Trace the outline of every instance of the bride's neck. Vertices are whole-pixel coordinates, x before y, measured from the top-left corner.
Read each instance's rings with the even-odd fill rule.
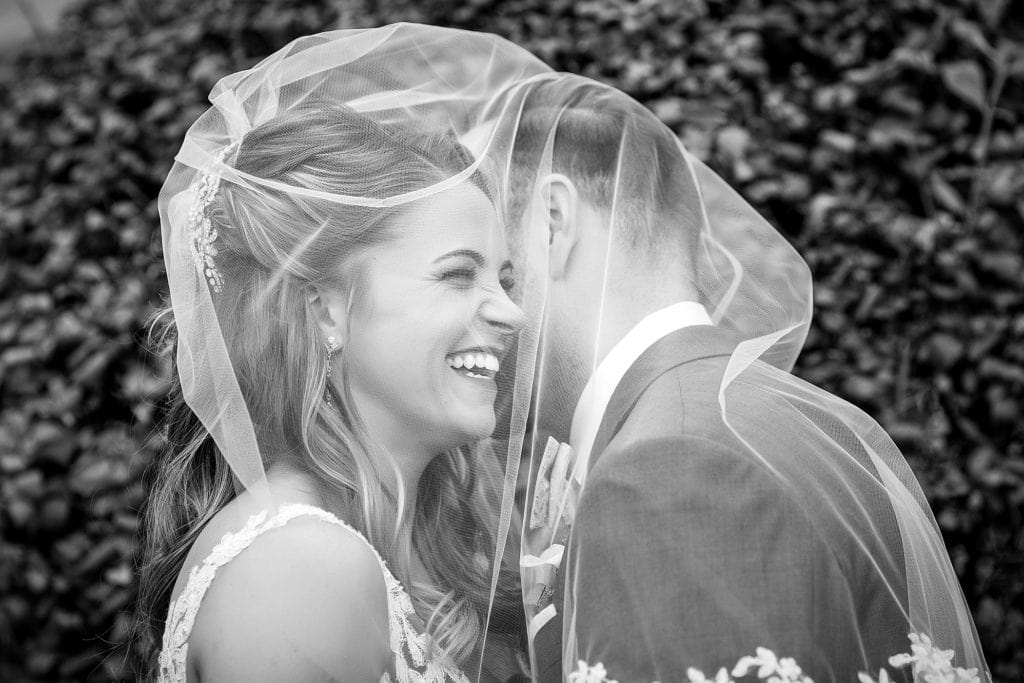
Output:
[[[279,503],[302,503],[325,509],[344,518],[346,512],[338,509],[328,500],[324,500],[311,476],[286,463],[278,462],[268,468],[267,479],[272,495]],[[409,579],[420,584],[431,584],[429,572],[416,550],[412,537],[414,525],[412,523],[416,507],[419,477],[423,469],[412,473],[400,470],[401,480],[405,486],[405,508],[402,522],[396,519],[398,513],[397,509],[392,512],[392,518],[386,521],[386,526],[397,528],[400,535],[399,545],[409,548]],[[392,480],[385,483],[385,487],[397,498],[397,476],[392,472]],[[356,520],[345,520],[352,523]]]
[[[310,476],[283,462],[276,462],[268,468],[266,476],[268,485],[274,499],[281,501],[303,503],[321,507],[323,503]]]
[[[271,465],[267,471],[267,480],[273,499],[281,503],[302,503],[324,508],[336,514],[340,512],[330,500],[324,500],[324,495],[311,475],[298,469],[286,462],[279,461]],[[396,470],[387,469],[380,474],[384,477],[383,486],[395,500],[399,500],[399,481],[404,489],[402,516],[405,522],[411,522],[416,508],[419,481],[424,468],[403,468],[400,461]],[[411,524],[398,522],[397,517],[400,511],[395,508],[388,523],[394,524],[401,529],[411,529]]]

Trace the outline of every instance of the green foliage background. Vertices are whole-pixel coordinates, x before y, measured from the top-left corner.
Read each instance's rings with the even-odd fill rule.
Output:
[[[206,108],[206,95],[218,77],[251,65],[296,36],[330,28],[375,25],[401,20],[460,26],[503,34],[556,67],[611,82],[647,104],[791,239],[815,272],[816,319],[797,373],[865,407],[898,439],[930,498],[998,681],[1024,680],[1024,342],[1024,23],[1005,0],[433,0],[306,1],[288,0],[81,0],[51,39],[0,60],[0,681],[128,679],[124,643],[130,621],[137,510],[144,495],[142,475],[160,442],[154,429],[167,383],[167,366],[139,350],[140,332],[164,289],[155,197],[188,125]]]

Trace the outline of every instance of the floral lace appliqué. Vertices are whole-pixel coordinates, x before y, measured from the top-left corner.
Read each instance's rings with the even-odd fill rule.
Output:
[[[926,634],[910,633],[909,637],[911,644],[911,652],[896,654],[889,658],[890,666],[896,668],[912,665],[914,683],[983,683],[976,668],[965,669],[952,666],[954,650],[942,650],[935,646]],[[743,656],[730,671],[723,667],[712,677],[708,677],[701,671],[691,667],[686,670],[688,683],[737,683],[733,677],[740,678],[755,677],[769,683],[813,683],[812,679],[806,676],[793,658],[784,657],[780,658],[770,649],[758,647],[755,656]],[[591,665],[581,659],[576,670],[568,675],[568,683],[618,683],[608,677],[608,672],[603,664]],[[857,674],[859,683],[890,683],[891,679],[887,670],[880,669],[877,679],[866,673]],[[984,680],[991,681],[990,675]]]
[[[292,504],[281,507],[277,514],[268,521],[266,511],[253,515],[240,531],[225,534],[203,562],[192,568],[183,591],[170,606],[159,656],[159,683],[182,683],[186,681],[187,642],[202,600],[219,569],[249,546],[262,533],[280,527],[298,516],[311,516],[323,521],[344,527],[366,542],[379,562],[385,580],[389,616],[390,647],[393,657],[394,679],[386,672],[381,683],[448,683],[469,683],[464,674],[449,660],[429,657],[429,636],[416,630],[412,624],[417,620],[411,599],[399,580],[393,575],[375,548],[356,530],[327,511],[308,505]]]

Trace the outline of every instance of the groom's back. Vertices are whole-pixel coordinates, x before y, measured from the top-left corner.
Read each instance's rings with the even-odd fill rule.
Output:
[[[600,637],[589,645],[597,659],[616,662],[629,657],[653,680],[664,680],[691,666],[712,672],[763,646],[796,659],[816,681],[855,680],[857,671],[876,671],[906,645],[906,579],[896,520],[865,453],[854,462],[807,467],[817,454],[826,459],[828,431],[837,427],[793,408],[786,396],[771,390],[776,369],[756,363],[725,393],[730,424],[724,422],[718,393],[729,356],[721,354],[673,366],[646,385],[602,453],[595,452],[579,512],[575,563],[581,572],[576,602],[579,631],[609,616],[592,612],[586,591],[605,590],[615,593],[618,633],[637,635]],[[602,555],[644,557],[623,576],[599,564]],[[743,436],[771,434],[769,452],[752,453]],[[845,510],[860,506],[863,514],[831,518],[822,512],[838,500]]]

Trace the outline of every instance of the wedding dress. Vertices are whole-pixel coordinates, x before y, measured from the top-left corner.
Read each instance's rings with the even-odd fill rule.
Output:
[[[158,683],[182,683],[186,682],[188,641],[203,598],[215,578],[217,571],[241,553],[266,532],[283,527],[293,519],[306,516],[345,528],[369,546],[380,565],[387,590],[389,636],[393,674],[385,672],[381,683],[416,681],[443,683],[450,681],[459,683],[469,680],[451,661],[433,657],[428,650],[427,636],[412,625],[417,621],[410,596],[371,544],[356,530],[329,512],[310,505],[290,504],[281,507],[278,513],[268,519],[266,511],[251,516],[244,527],[236,532],[225,534],[206,559],[192,569],[182,593],[170,604],[159,661]]]

